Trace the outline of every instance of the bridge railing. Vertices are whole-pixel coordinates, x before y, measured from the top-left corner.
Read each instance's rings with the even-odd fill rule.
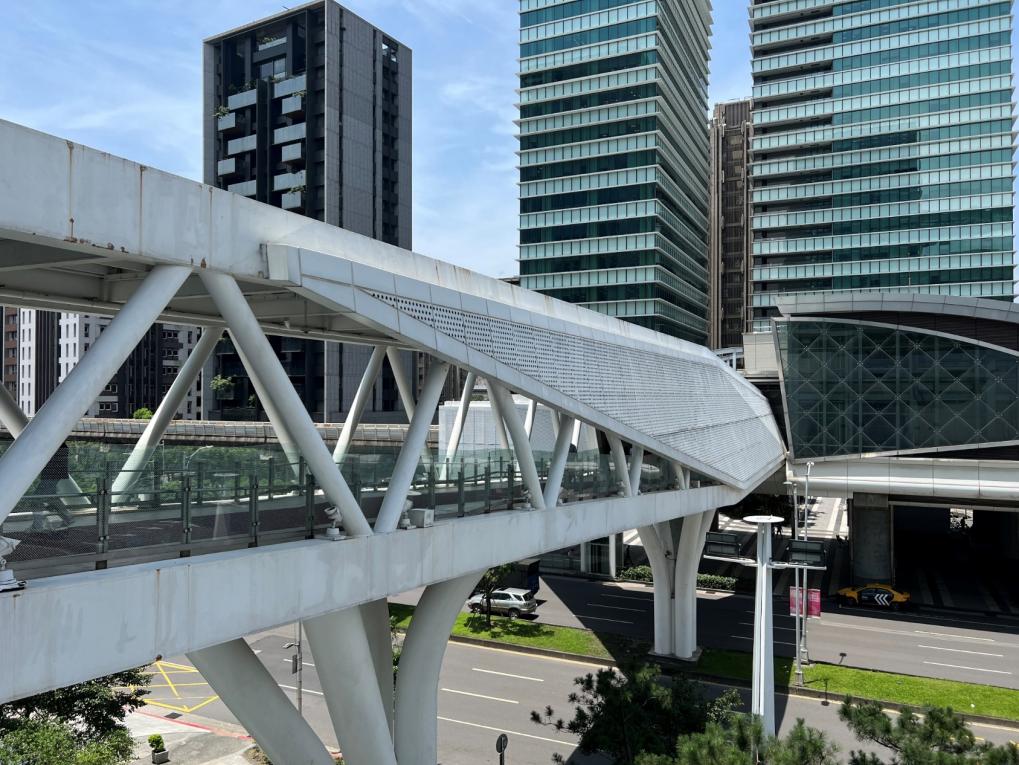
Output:
[[[191,460],[183,470],[176,459],[155,459],[126,478],[119,468],[121,460],[107,456],[102,466],[79,459],[68,484],[80,491],[52,490],[52,480],[41,479],[0,526],[0,534],[21,542],[8,560],[29,578],[56,573],[312,538],[330,527],[329,504],[302,458],[293,463],[280,454],[250,456],[245,449],[231,455],[229,447],[215,447],[209,460]],[[433,509],[437,521],[498,512],[521,511],[531,509],[522,474],[511,452],[496,450],[443,463],[434,450],[425,450],[408,496],[414,507]],[[559,500],[565,504],[618,495],[620,490],[609,455],[585,452],[570,454]],[[395,453],[349,454],[341,463],[342,472],[367,519],[375,519],[392,475]],[[675,478],[664,461],[658,462],[649,455],[644,465],[641,486],[645,493],[675,488]],[[535,455],[541,481],[546,481],[552,456]]]

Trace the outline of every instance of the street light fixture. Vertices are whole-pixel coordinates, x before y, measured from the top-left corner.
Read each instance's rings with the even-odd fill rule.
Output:
[[[191,461],[196,455],[205,450],[215,448],[211,445],[207,445],[200,447],[189,455],[183,460],[182,467],[182,471],[186,472]]]

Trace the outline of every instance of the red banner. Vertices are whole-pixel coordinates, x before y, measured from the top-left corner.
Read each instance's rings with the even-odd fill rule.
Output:
[[[808,618],[819,618],[821,615],[821,594],[819,589],[808,589],[806,592],[806,614]],[[799,605],[802,599],[799,588],[794,587],[790,587],[789,594],[789,615],[794,617],[798,615],[799,611]]]

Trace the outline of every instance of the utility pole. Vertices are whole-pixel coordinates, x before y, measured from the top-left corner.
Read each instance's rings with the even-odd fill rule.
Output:
[[[802,643],[802,652],[799,646],[797,648],[798,656],[801,652],[808,666],[810,665],[810,658],[807,637],[807,615],[806,608],[808,595],[807,584],[808,571],[805,567],[803,570],[803,590],[801,594],[801,611],[803,615],[802,631],[801,635]],[[803,540],[807,540],[807,514],[809,513],[810,481],[811,470],[814,465],[813,461],[807,462],[807,467],[804,496]]]
[[[775,735],[774,675],[773,660],[773,605],[771,548],[774,523],[782,522],[780,516],[747,516],[743,521],[757,525],[755,606],[754,617],[754,648],[751,708],[752,714],[760,718],[766,735]]]
[[[292,666],[292,674],[296,674],[297,678],[296,683],[296,692],[297,708],[299,713],[303,718],[303,671],[302,624],[299,620],[295,625],[295,641],[284,644],[283,649],[295,648],[296,652],[291,656]]]

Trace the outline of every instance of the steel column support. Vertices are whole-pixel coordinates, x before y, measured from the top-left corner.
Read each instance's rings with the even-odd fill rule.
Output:
[[[544,490],[544,499],[546,508],[552,508],[557,505],[570,449],[573,426],[573,418],[564,414],[557,436],[549,469],[548,477]]]
[[[676,560],[672,550],[670,524],[666,523],[642,527],[638,531],[652,568],[654,605],[654,653],[668,657],[674,655],[674,592]],[[659,526],[665,526],[664,530],[660,531]]]
[[[308,765],[333,765],[333,759],[306,720],[302,717],[261,661],[244,639],[236,639],[225,643],[189,653],[188,658],[272,762]]]
[[[199,273],[202,281],[227,324],[236,345],[243,351],[244,359],[259,378],[270,400],[280,410],[275,414],[285,418],[285,427],[293,437],[326,497],[338,508],[344,527],[348,533],[357,536],[372,535],[372,530],[299,397],[288,378],[238,285],[230,275],[203,270]],[[284,420],[273,420],[273,425],[282,424]]]
[[[266,412],[274,431],[281,449],[286,457],[290,469],[299,483],[303,480],[300,464],[300,450],[286,425],[285,419],[267,391],[258,372],[248,360],[241,348],[230,333],[237,354],[243,367],[247,371],[259,401]]]
[[[497,436],[501,449],[508,452],[510,449],[510,443],[505,424],[506,415],[501,404],[493,390],[493,384],[491,380],[488,380],[488,397],[493,420]]]
[[[334,462],[340,464],[346,455],[353,440],[365,408],[369,401],[388,349],[388,347],[380,345],[375,347],[369,361],[344,422],[339,438],[333,453]]]
[[[445,466],[454,460],[462,438],[463,429],[467,416],[476,379],[476,373],[468,372],[466,376],[463,390],[455,419],[452,428],[445,456]]]
[[[85,355],[53,393],[0,460],[0,485],[4,488],[0,498],[0,523],[8,516],[70,433],[74,426],[112,378],[191,273],[190,267],[161,265],[153,268]]]
[[[394,683],[393,660],[392,631],[387,597],[360,605],[374,667],[374,671],[391,736],[394,730]]]
[[[583,423],[579,420],[574,420],[573,429],[571,440],[573,446],[579,451],[580,442]]]
[[[443,658],[451,630],[458,614],[480,578],[480,573],[472,573],[426,587],[410,624],[402,651],[396,689],[396,754],[399,765],[435,765],[437,758],[438,683]]]
[[[435,359],[430,369],[401,449],[379,511],[375,524],[375,531],[386,533],[396,529],[422,453],[426,446],[427,438],[433,416],[439,402],[449,366],[446,362]]]
[[[413,420],[416,407],[413,391],[413,385],[400,355],[401,351],[394,347],[388,347],[386,353],[398,390],[399,395],[409,422]]]
[[[631,451],[629,474],[630,488],[633,496],[639,495],[640,490],[640,486],[645,448],[633,445]]]
[[[628,466],[623,446],[619,437],[614,434],[606,432],[606,436],[610,446],[615,476],[620,485],[622,496],[629,497],[635,496],[630,481]]]
[[[206,361],[212,353],[223,334],[223,330],[203,327],[201,337],[189,355],[129,456],[112,486],[113,501],[116,502],[119,494],[129,491],[137,482],[141,475],[141,471],[148,462],[184,400],[190,388],[198,378]]]
[[[533,432],[533,428],[536,416],[537,406],[537,401],[534,399],[529,399],[524,422],[524,428],[529,439]]]
[[[529,494],[531,504],[535,509],[542,510],[546,507],[529,439],[509,393],[502,385],[489,380],[489,387],[494,399],[498,400],[504,421],[509,430],[517,460],[524,482]]]
[[[675,613],[674,639],[676,656],[685,659],[694,659],[697,654],[697,635],[696,586],[697,574],[707,532],[710,528],[714,510],[684,517],[676,558],[675,583],[674,589]]]
[[[0,383],[0,422],[6,427],[12,438],[17,439],[29,423],[29,419],[20,408],[5,386]],[[58,480],[56,487],[61,494],[72,495],[61,497],[58,501],[66,507],[91,507],[91,502],[74,479],[69,476],[65,479]]]
[[[367,637],[362,612],[359,607],[353,607],[304,621],[305,631],[315,658],[316,667],[332,723],[346,762],[352,765],[397,765],[386,711],[379,693],[374,661]],[[293,758],[285,757],[280,762],[294,762]]]

